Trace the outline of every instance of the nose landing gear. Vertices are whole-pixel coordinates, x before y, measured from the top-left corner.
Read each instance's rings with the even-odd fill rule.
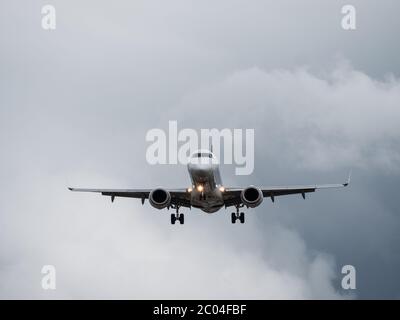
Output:
[[[239,209],[244,206],[242,205],[236,205],[236,213],[234,212],[231,213],[231,220],[232,224],[236,223],[236,220],[240,219],[239,220],[241,224],[242,222],[242,225],[245,221],[245,216],[244,212],[240,212],[239,214]]]
[[[175,223],[177,220],[181,223],[179,224],[184,224],[184,214],[179,214],[179,208],[180,208],[177,204],[175,208],[176,209],[176,213],[175,214],[171,214],[171,224],[175,224]]]

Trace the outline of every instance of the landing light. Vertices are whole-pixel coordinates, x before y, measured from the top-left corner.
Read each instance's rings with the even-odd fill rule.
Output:
[[[202,185],[198,185],[197,188],[198,191],[201,192],[205,189],[204,188]]]
[[[187,192],[191,193],[189,192],[192,192],[193,189],[192,188],[188,188],[187,191]]]
[[[222,186],[220,187],[219,188],[220,192],[224,192],[225,190],[226,189]]]

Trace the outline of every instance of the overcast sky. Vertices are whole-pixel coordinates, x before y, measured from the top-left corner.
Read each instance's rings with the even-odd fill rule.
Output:
[[[400,298],[400,252],[400,202],[397,194],[400,180],[400,69],[398,34],[400,4],[397,0],[372,1],[294,1],[127,1],[6,1],[0,3],[0,169],[0,298],[298,298]],[[187,187],[190,183],[186,168],[180,165],[149,165],[146,161],[146,132],[153,128],[168,129],[168,120],[178,120],[178,128],[251,128],[255,130],[255,170],[251,176],[234,176],[234,166],[221,166],[222,180],[229,186],[342,183],[352,168],[352,185],[346,189],[321,191],[308,195],[305,202],[300,196],[281,197],[273,203],[267,198],[259,208],[247,210],[246,225],[231,225],[229,209],[207,216],[197,209],[185,210],[185,225],[170,225],[167,209],[159,211],[134,199],[117,199],[112,205],[109,198],[93,194],[69,193],[67,186],[116,188]],[[341,28],[341,6],[351,3],[357,10],[357,30],[346,31]],[[41,267],[48,264],[55,265],[57,273],[57,289],[44,291],[41,286]],[[41,28],[41,8],[45,3],[54,5],[57,16],[56,30],[46,31]],[[355,266],[357,273],[357,290],[341,289],[341,267],[348,264]]]

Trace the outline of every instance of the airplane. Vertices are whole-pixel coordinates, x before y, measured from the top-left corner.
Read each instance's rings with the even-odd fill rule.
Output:
[[[100,193],[105,196],[110,196],[113,203],[116,196],[117,197],[140,198],[143,206],[147,198],[152,206],[157,209],[171,208],[177,211],[171,215],[171,225],[178,221],[184,225],[184,214],[179,213],[180,207],[197,208],[209,214],[216,212],[224,206],[226,208],[232,206],[236,208],[236,212],[231,212],[231,221],[234,225],[238,219],[241,223],[245,223],[245,216],[244,212],[239,212],[241,207],[254,208],[260,205],[264,198],[270,198],[274,203],[275,197],[294,194],[301,194],[304,200],[306,193],[314,192],[318,189],[337,188],[349,186],[351,173],[345,183],[338,184],[283,186],[258,187],[251,185],[245,188],[229,187],[224,186],[222,182],[217,158],[210,148],[210,150],[202,149],[196,151],[190,157],[187,166],[191,181],[191,186],[187,188],[173,189],[167,189],[160,187],[152,189],[105,189],[67,188],[72,191]]]

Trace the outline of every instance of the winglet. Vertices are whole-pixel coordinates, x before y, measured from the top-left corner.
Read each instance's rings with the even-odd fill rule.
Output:
[[[351,170],[350,170],[347,181],[343,184],[343,186],[347,186],[350,184],[351,176],[351,172],[352,174]]]

